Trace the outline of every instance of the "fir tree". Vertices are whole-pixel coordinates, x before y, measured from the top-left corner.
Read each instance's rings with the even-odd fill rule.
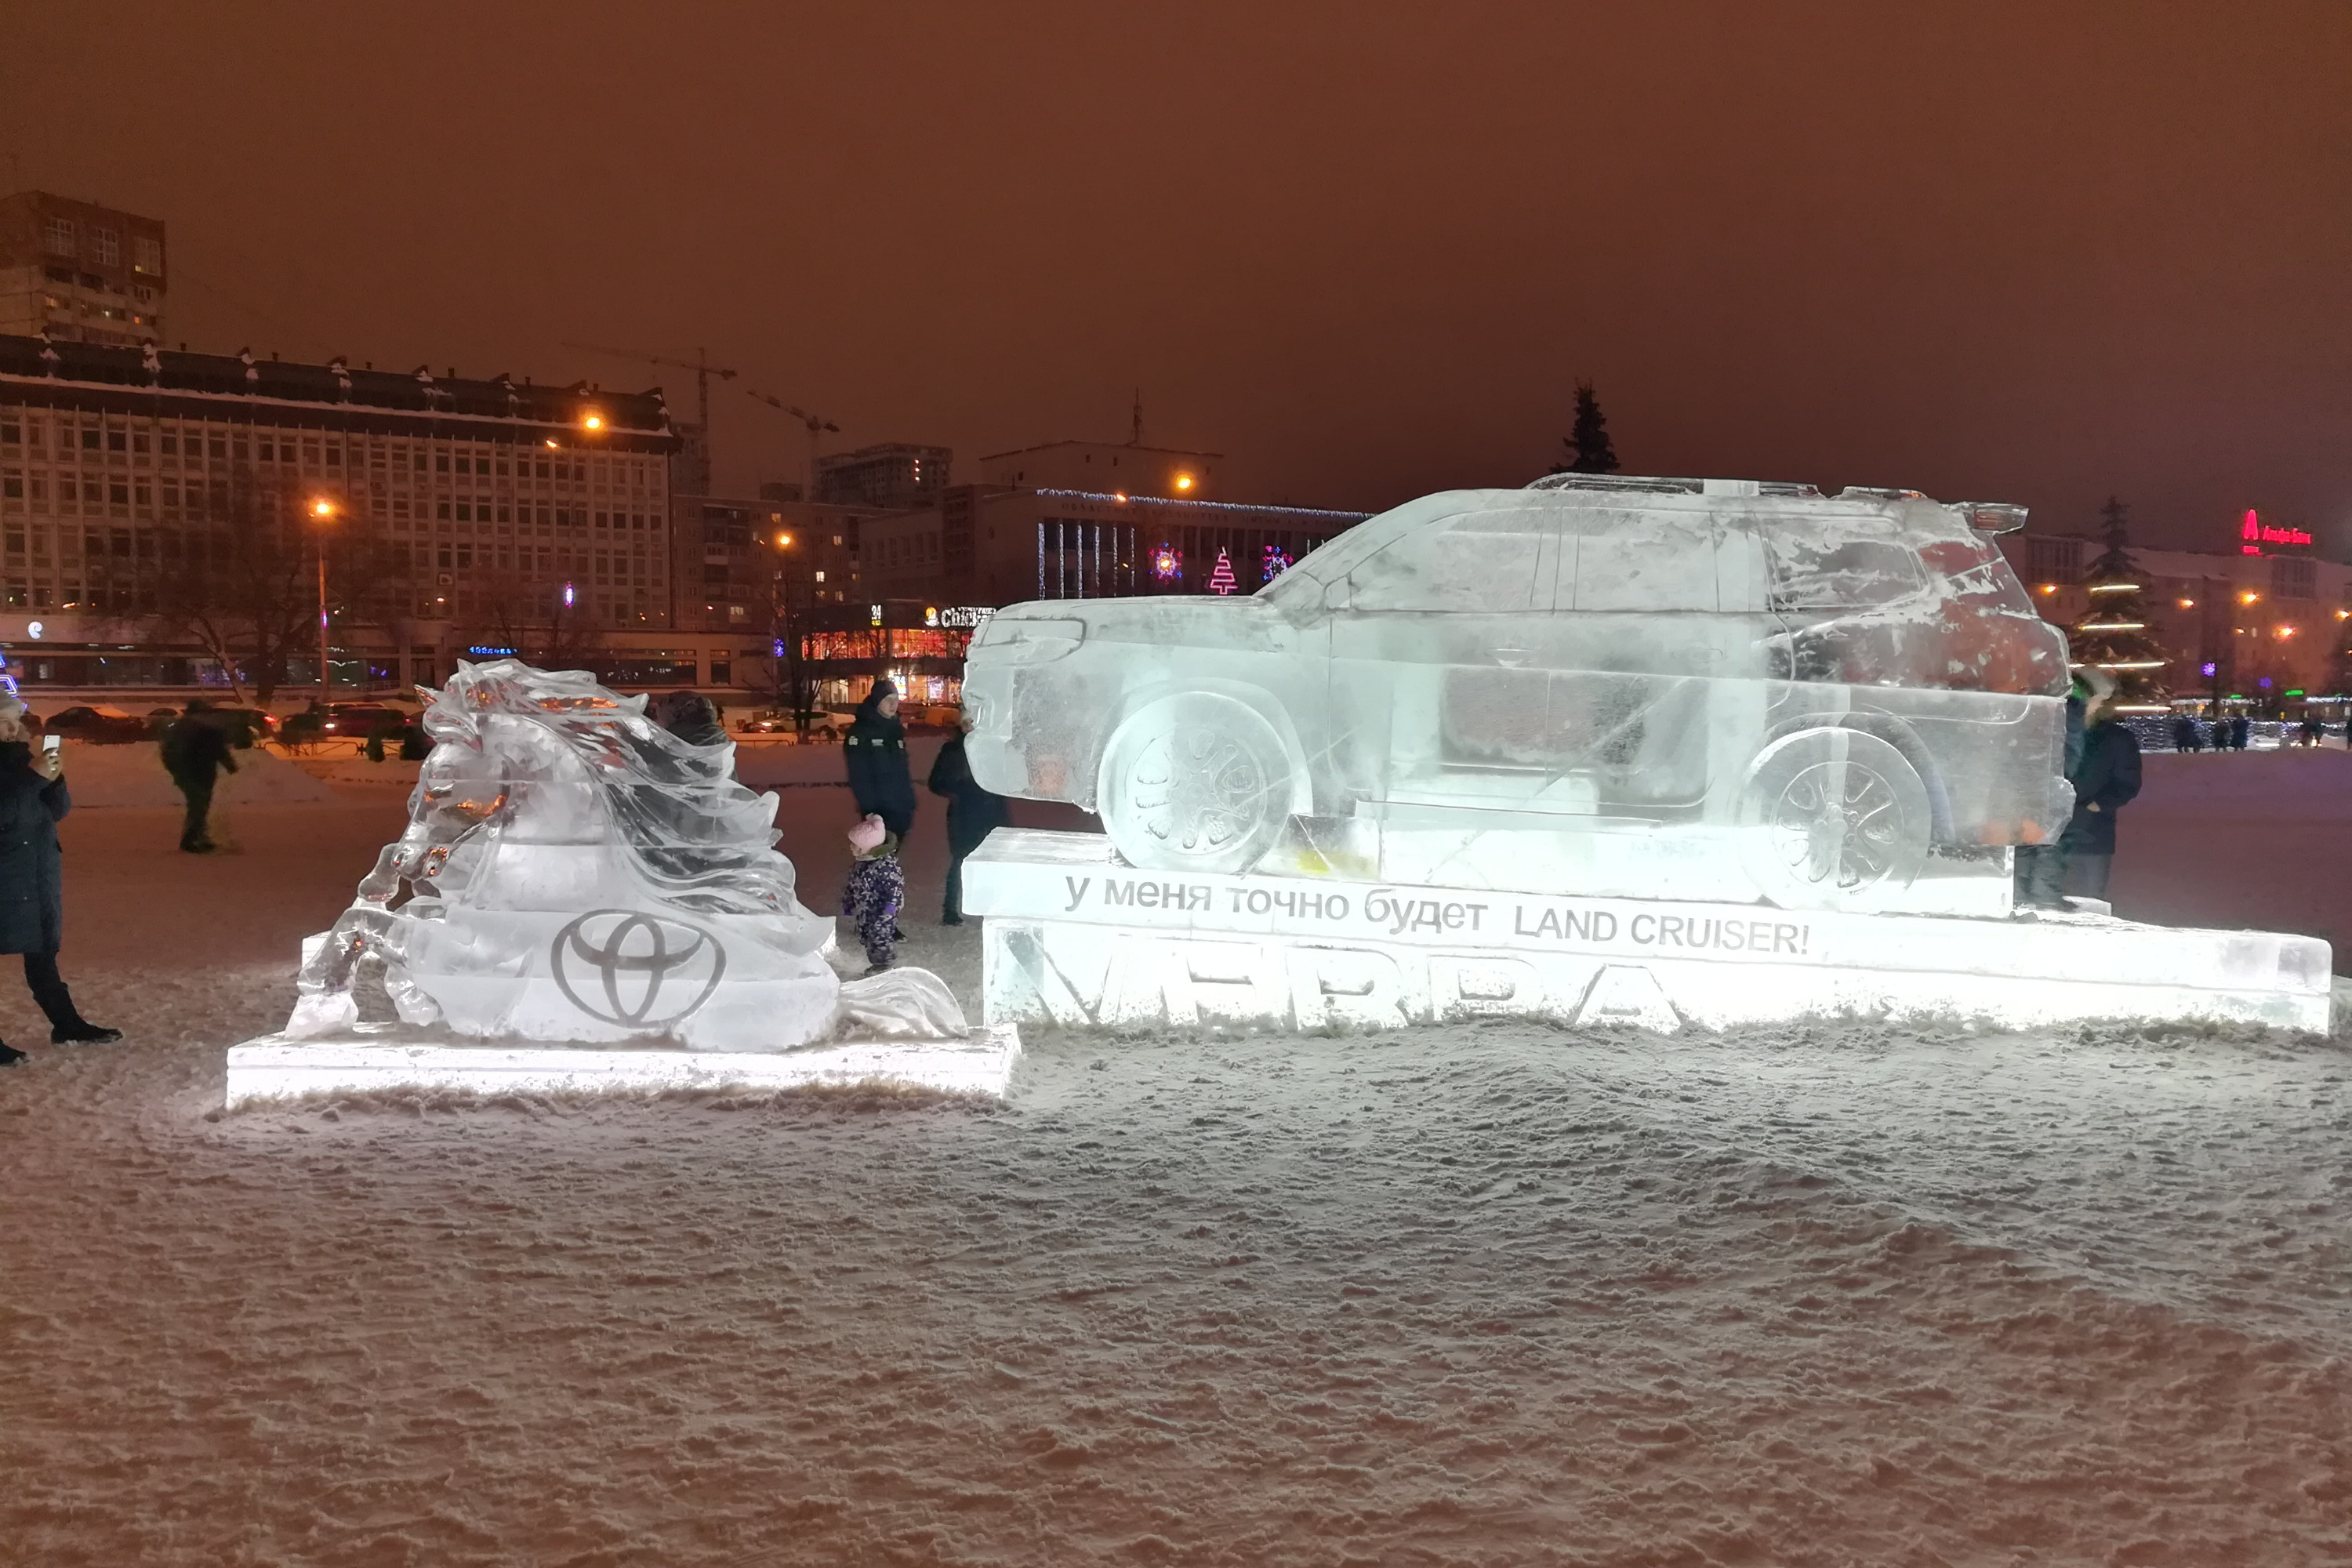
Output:
[[[2084,583],[2088,603],[2084,614],[2068,631],[2070,656],[2075,665],[2105,668],[2117,683],[2116,703],[2127,705],[2163,704],[2168,694],[2167,669],[2172,656],[2150,635],[2148,607],[2143,574],[2129,552],[2128,508],[2113,496],[2102,510],[2104,551],[2086,567]]]
[[[1562,438],[1567,461],[1555,465],[1549,472],[1614,473],[1621,467],[1606,427],[1605,416],[1599,405],[1592,382],[1580,381],[1576,386],[1576,405],[1571,435]]]

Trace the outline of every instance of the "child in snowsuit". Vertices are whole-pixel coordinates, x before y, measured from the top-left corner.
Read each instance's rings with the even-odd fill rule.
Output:
[[[848,875],[843,900],[844,912],[852,918],[869,963],[868,974],[889,969],[895,960],[898,918],[904,895],[904,876],[897,855],[900,839],[887,830],[879,815],[869,815],[847,832],[856,857]]]

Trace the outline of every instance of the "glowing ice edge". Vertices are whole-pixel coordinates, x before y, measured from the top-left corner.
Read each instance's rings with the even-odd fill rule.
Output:
[[[1298,877],[1143,871],[1118,863],[1103,836],[1001,829],[965,863],[965,910],[984,916],[983,1016],[988,1021],[1103,1025],[1228,1023],[1296,1031],[1381,1027],[1481,1016],[1531,1017],[1580,1026],[1621,1024],[1666,1031],[1844,1015],[1959,1018],[2017,1030],[2090,1019],[2242,1021],[2320,1033],[2330,1027],[2331,951],[2326,941],[2294,934],[2158,928],[2089,912],[2011,920],[1781,910],[1759,904],[1656,900],[1339,881]]]
[[[277,1099],[397,1089],[467,1090],[485,1096],[625,1090],[637,1092],[736,1088],[759,1090],[875,1084],[1000,1099],[1005,1096],[1022,1050],[1017,1028],[1009,1025],[976,1029],[968,1040],[856,1042],[775,1053],[431,1044],[385,1038],[322,1042],[267,1036],[229,1049],[226,1103],[232,1108]]]

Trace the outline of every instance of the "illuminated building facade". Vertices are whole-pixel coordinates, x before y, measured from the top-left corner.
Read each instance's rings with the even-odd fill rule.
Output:
[[[1205,500],[1217,495],[1221,454],[1142,446],[1139,440],[1125,444],[1061,441],[982,457],[977,476],[983,486],[1065,489]]]
[[[2141,569],[2151,636],[2174,656],[2162,675],[2176,702],[2237,696],[2258,707],[2336,693],[2334,656],[2352,616],[2352,567],[2310,554],[2312,534],[2249,512],[2229,521],[2211,552],[2130,548]],[[2095,538],[2020,532],[2001,537],[2000,544],[2045,619],[2064,626],[2079,622],[2089,606],[2081,584],[2084,568],[2104,548]]]
[[[677,445],[659,396],[349,368],[0,336],[0,644],[42,647],[29,679],[58,686],[214,684],[196,650],[169,632],[170,579],[234,551],[236,530],[302,528],[306,550],[325,538],[340,682],[358,688],[441,678],[469,648],[611,641],[670,626],[669,465]],[[308,511],[323,500],[332,521],[314,526]]]
[[[24,192],[0,198],[0,334],[35,336],[47,332],[55,342],[131,345],[162,340],[166,275],[165,226],[162,221],[40,192]]]
[[[1105,597],[1171,593],[1253,592],[1295,560],[1365,519],[1361,512],[1050,488],[978,486],[953,487],[936,509],[883,518],[867,524],[862,564],[874,596],[996,606],[1033,599]]]

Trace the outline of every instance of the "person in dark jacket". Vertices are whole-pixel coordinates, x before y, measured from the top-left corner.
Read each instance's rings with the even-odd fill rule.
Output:
[[[2230,744],[2231,750],[2242,752],[2247,750],[2251,728],[2250,720],[2241,714],[2231,719],[2229,722]]]
[[[904,723],[898,718],[898,698],[893,682],[878,678],[860,705],[844,742],[847,781],[859,816],[879,816],[888,832],[903,843],[910,833],[917,804],[906,747]]]
[[[57,959],[62,933],[61,858],[56,823],[68,813],[71,804],[58,752],[35,752],[28,742],[21,705],[12,699],[0,700],[0,953],[21,954],[28,988],[52,1026],[52,1044],[106,1043],[122,1038],[120,1031],[91,1024],[81,1016],[59,974]],[[0,1043],[0,1066],[12,1066],[26,1058],[24,1052]]]
[[[2189,753],[2199,752],[2201,749],[2201,738],[2197,720],[2185,714],[2176,717],[2172,726],[2175,752]]]
[[[215,847],[209,836],[207,819],[218,771],[224,767],[232,773],[238,771],[226,733],[211,717],[211,704],[198,697],[188,701],[182,716],[168,727],[160,744],[161,760],[187,805],[180,847],[183,852],[209,853]]]
[[[2074,815],[2061,840],[2065,855],[2065,883],[2069,891],[2079,896],[2105,900],[2116,841],[2116,814],[2138,795],[2142,783],[2141,754],[2136,734],[2112,710],[2112,691],[2095,693],[2086,708],[2082,757],[2071,779],[2077,797]]]
[[[996,828],[1007,825],[1008,802],[977,784],[967,760],[964,738],[973,727],[969,716],[960,720],[958,733],[943,744],[926,782],[931,793],[947,798],[947,829],[950,857],[947,874],[942,924],[961,924],[961,871],[964,859]]]

